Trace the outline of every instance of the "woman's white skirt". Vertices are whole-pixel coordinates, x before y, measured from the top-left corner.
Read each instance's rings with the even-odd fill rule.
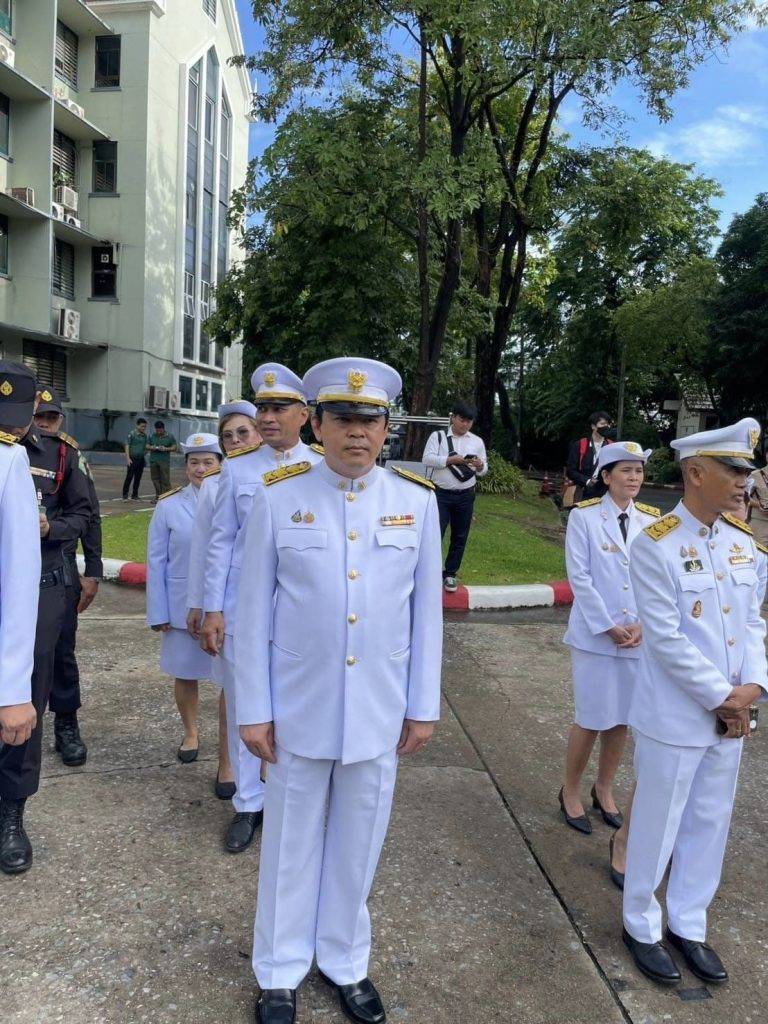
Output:
[[[575,723],[586,729],[603,731],[628,722],[628,716],[639,660],[598,654],[571,648],[573,688],[575,709]]]
[[[173,628],[169,631],[161,634],[160,668],[164,672],[176,678],[189,680],[196,679],[211,679],[213,674],[213,658],[202,651],[197,641],[193,639],[187,631],[177,628]]]

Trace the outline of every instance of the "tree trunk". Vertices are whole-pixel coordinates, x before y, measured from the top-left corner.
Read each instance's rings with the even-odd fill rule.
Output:
[[[514,460],[517,461],[517,454],[519,450],[519,438],[517,434],[508,392],[505,384],[500,375],[497,375],[495,382],[495,388],[499,403],[500,422],[507,435],[510,451]]]

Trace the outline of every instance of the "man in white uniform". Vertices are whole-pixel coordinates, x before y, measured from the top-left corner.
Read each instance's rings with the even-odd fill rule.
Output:
[[[290,1024],[295,1018],[295,991],[316,958],[323,979],[337,991],[345,1014],[361,1024],[380,1024],[386,1019],[379,995],[367,975],[372,930],[366,903],[387,829],[399,754],[415,753],[431,737],[439,712],[442,629],[439,519],[432,485],[415,475],[374,465],[386,437],[389,403],[400,393],[401,379],[392,368],[372,360],[344,358],[317,364],[303,378],[308,397],[317,401],[312,427],[325,446],[325,459],[317,465],[299,464],[268,472],[255,498],[245,541],[235,634],[237,710],[243,741],[268,764],[253,961],[261,992],[256,1010],[259,1024]]]
[[[205,615],[201,631],[201,647],[210,654],[222,656],[221,677],[227,705],[227,724],[230,756],[236,787],[233,803],[235,813],[224,840],[227,851],[238,854],[249,846],[262,819],[263,795],[259,761],[240,743],[235,707],[234,654],[232,639],[246,525],[255,491],[262,487],[262,476],[271,470],[304,461],[315,463],[323,457],[300,440],[300,431],[309,416],[300,378],[280,363],[266,363],[258,367],[251,379],[257,413],[257,427],[265,443],[235,450],[224,460],[215,501],[210,540],[206,555],[203,606]]]
[[[693,973],[710,984],[727,980],[727,972],[716,952],[706,942],[707,910],[719,884],[737,779],[743,736],[749,733],[749,706],[765,696],[768,680],[764,642],[765,626],[759,611],[757,552],[749,527],[733,515],[743,504],[744,490],[760,428],[754,419],[745,419],[732,426],[691,435],[671,442],[681,456],[685,495],[674,511],[646,528],[631,545],[630,573],[643,634],[640,663],[629,720],[635,731],[637,788],[631,816],[624,890],[624,939],[639,969],[659,983],[676,983],[681,974],[662,940],[662,912],[655,893],[672,859],[666,898],[668,917],[667,939],[682,954]]]

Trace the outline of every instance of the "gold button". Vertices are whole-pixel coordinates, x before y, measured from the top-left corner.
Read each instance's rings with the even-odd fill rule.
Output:
[[[353,624],[355,624],[358,620],[358,616],[354,613],[353,613],[348,616],[348,623]]]
[[[349,540],[353,541],[357,539],[358,535],[356,531],[354,530],[350,530],[347,535]]]
[[[357,485],[359,491],[362,491],[366,489],[366,485],[365,481],[360,481]]]
[[[721,572],[717,572],[716,574],[716,578],[717,580],[721,580],[724,578],[724,574]]]
[[[698,532],[701,537],[704,537],[708,535],[708,531],[705,527],[701,527]]]
[[[351,492],[346,492],[345,496],[347,501],[352,503],[355,499],[355,494]]]
[[[345,481],[339,481],[337,484],[337,488],[341,490],[345,490],[346,489],[346,485]]]
[[[731,610],[731,606],[725,605],[722,608],[723,613],[728,614]]]
[[[351,569],[348,573],[348,579],[353,580],[357,578],[359,574],[357,570]]]
[[[733,638],[728,638],[727,642],[729,646],[734,646],[736,642],[736,639],[732,637]]]
[[[346,659],[346,664],[349,666],[353,666],[356,662],[356,658],[353,656],[348,656]]]

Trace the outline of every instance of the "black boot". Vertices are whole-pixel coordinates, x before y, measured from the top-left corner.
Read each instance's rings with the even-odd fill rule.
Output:
[[[80,736],[77,716],[76,712],[56,714],[54,722],[55,748],[61,755],[64,765],[73,767],[85,764],[87,756],[87,748]]]
[[[10,800],[2,799],[0,803],[0,870],[7,874],[19,874],[28,870],[32,866],[33,853],[31,845],[23,826],[23,819],[25,800]]]

